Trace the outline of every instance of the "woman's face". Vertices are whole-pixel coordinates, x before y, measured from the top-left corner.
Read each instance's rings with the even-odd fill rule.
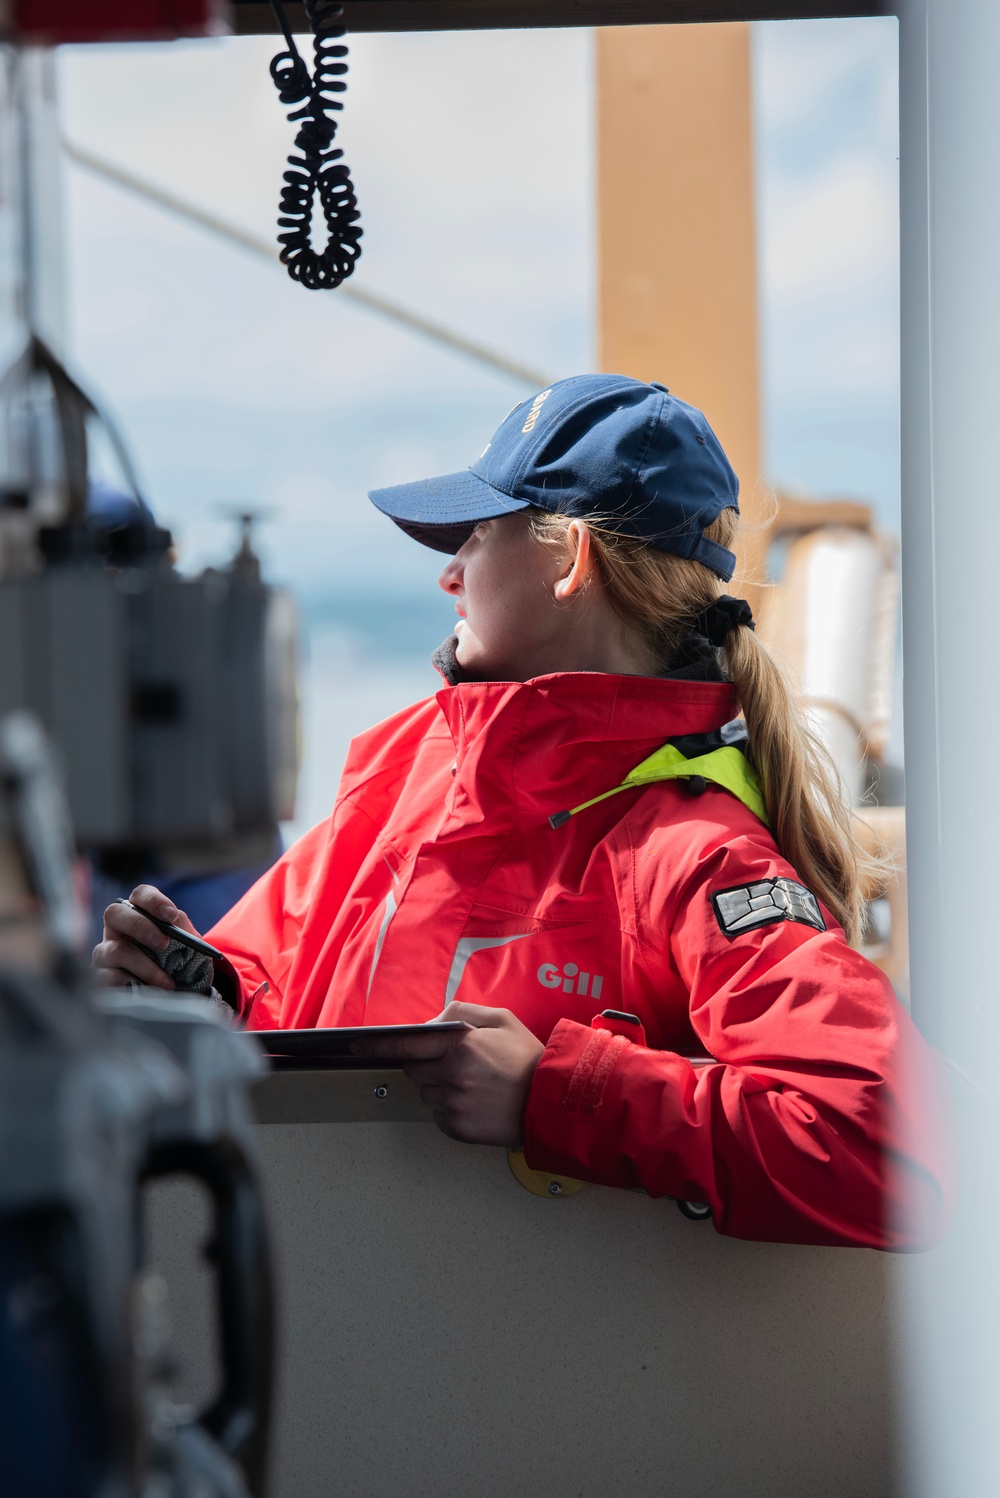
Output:
[[[455,598],[458,663],[473,677],[482,680],[522,680],[565,668],[563,662],[567,632],[572,628],[572,619],[554,595],[557,582],[567,570],[567,560],[533,537],[528,516],[521,512],[481,522],[439,577],[440,586]]]

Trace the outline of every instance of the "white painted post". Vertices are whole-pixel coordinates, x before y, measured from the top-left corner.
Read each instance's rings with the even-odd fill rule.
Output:
[[[995,1495],[1000,1464],[1000,1068],[1000,787],[994,769],[1000,745],[1000,690],[996,614],[1000,548],[1000,7],[995,0],[899,0],[901,31],[902,186],[903,582],[908,851],[913,1008],[916,1019],[950,1059],[957,1108],[961,1206],[948,1241],[918,1268],[918,1295],[903,1318],[909,1382],[903,1447],[908,1466],[907,1492],[922,1497]]]
[[[22,350],[31,326],[61,356],[66,338],[65,281],[65,241],[63,221],[62,170],[54,58],[49,49],[0,48],[0,374]]]
[[[25,48],[18,54],[16,91],[20,118],[22,154],[26,312],[31,326],[59,356],[63,356],[66,337],[66,243],[63,195],[63,168],[54,52],[49,48]]]

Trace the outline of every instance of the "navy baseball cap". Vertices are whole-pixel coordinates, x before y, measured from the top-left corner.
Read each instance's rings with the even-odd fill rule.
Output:
[[[604,373],[562,379],[517,406],[503,421],[482,455],[463,472],[372,491],[371,501],[414,539],[441,552],[454,553],[466,542],[478,522],[531,507],[585,520],[596,518],[661,550],[702,563],[726,581],[732,577],[736,560],[732,552],[703,535],[726,507],[738,510],[739,482],[718,440],[701,412],[670,394],[666,386]]]

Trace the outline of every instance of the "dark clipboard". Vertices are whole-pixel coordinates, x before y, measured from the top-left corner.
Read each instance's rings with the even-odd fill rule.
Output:
[[[249,1032],[262,1044],[275,1070],[317,1069],[346,1067],[400,1067],[404,1062],[395,1058],[359,1057],[350,1053],[351,1044],[360,1040],[396,1037],[434,1032],[456,1032],[471,1028],[465,1021],[430,1021],[422,1024],[383,1025],[285,1030],[263,1030]]]

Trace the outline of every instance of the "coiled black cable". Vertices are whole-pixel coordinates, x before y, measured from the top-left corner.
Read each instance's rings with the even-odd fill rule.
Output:
[[[287,47],[271,61],[270,72],[284,106],[295,106],[288,119],[300,125],[283,179],[278,218],[280,257],[291,277],[310,289],[334,289],[350,276],[361,253],[360,240],[363,232],[354,187],[341,150],[333,147],[338,122],[330,115],[343,109],[342,101],[332,96],[346,91],[347,47],[340,41],[344,37],[343,10],[337,0],[303,0],[306,16],[314,37],[314,69],[312,78],[296,47],[280,0],[270,1]],[[312,217],[317,195],[328,235],[325,248],[318,252],[312,245]]]

